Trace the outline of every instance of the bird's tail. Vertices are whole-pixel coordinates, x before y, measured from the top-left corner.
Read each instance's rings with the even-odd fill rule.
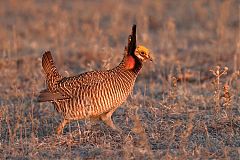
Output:
[[[57,81],[63,78],[58,72],[53,61],[53,59],[50,51],[48,51],[44,53],[42,59],[42,65],[44,72],[46,76],[46,80],[48,87],[49,91],[54,91],[55,89],[55,85]]]

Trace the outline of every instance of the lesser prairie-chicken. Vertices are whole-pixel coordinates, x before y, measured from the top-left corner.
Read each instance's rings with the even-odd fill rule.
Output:
[[[55,66],[50,52],[48,51],[43,54],[42,61],[42,66],[46,77],[47,89],[41,91],[38,97],[38,102],[44,102],[49,101],[53,103],[56,110],[62,114],[63,120],[56,130],[58,134],[62,133],[64,127],[69,121],[90,118],[98,118],[114,129],[117,129],[112,120],[111,117],[114,111],[125,101],[132,90],[136,79],[144,61],[148,60],[152,60],[149,54],[149,50],[143,46],[136,46],[136,25],[134,25],[132,29],[132,34],[129,36],[128,45],[125,49],[125,54],[120,64],[114,68],[109,70],[93,71],[87,72],[76,76],[68,77],[64,77],[59,74]]]

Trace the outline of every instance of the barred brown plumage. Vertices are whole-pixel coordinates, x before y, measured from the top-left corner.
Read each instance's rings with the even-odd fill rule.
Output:
[[[125,53],[123,59],[119,65],[112,69],[103,71],[94,71],[83,73],[79,75],[70,77],[63,77],[58,73],[53,61],[50,51],[43,53],[42,64],[46,76],[46,80],[48,89],[41,91],[38,97],[38,102],[44,102],[49,101],[53,103],[57,111],[61,113],[64,119],[57,129],[57,133],[60,134],[67,123],[73,120],[77,120],[87,118],[99,118],[114,129],[117,129],[111,119],[112,113],[125,101],[132,90],[136,79],[144,61],[148,59],[152,60],[149,54],[149,50],[142,46],[136,47],[136,27],[134,24],[132,31],[132,33],[129,37],[128,47],[125,48]]]

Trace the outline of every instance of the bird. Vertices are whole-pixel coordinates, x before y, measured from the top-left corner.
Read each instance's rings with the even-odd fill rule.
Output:
[[[141,45],[136,46],[136,25],[133,25],[132,29],[132,33],[128,38],[128,45],[125,49],[122,61],[114,68],[107,70],[96,70],[83,73],[74,76],[64,77],[60,75],[55,65],[50,51],[46,51],[43,55],[42,60],[42,65],[46,80],[47,89],[41,90],[37,98],[39,102],[49,102],[53,103],[55,110],[62,115],[63,119],[57,128],[56,131],[58,135],[62,134],[65,125],[75,120],[87,119],[88,118],[101,120],[113,129],[118,130],[119,128],[115,126],[112,120],[112,115],[117,108],[124,102],[132,91],[137,77],[142,67],[144,62],[148,60],[152,61],[149,49]]]

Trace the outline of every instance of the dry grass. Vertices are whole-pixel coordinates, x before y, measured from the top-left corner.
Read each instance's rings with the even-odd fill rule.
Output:
[[[16,0],[2,0],[0,4],[0,91],[0,159],[7,159],[149,159],[237,159],[240,155],[240,73],[240,7],[237,0],[227,0],[223,1],[213,0],[149,1],[119,1],[117,5],[115,1],[56,1],[59,3],[29,0],[23,2]],[[92,122],[84,120],[69,124],[64,130],[65,134],[61,136],[55,135],[55,129],[61,119],[50,103],[40,104],[36,102],[36,96],[39,91],[44,88],[44,77],[42,73],[41,62],[42,53],[46,50],[51,50],[61,74],[67,76],[95,69],[108,69],[120,62],[133,22],[138,25],[138,43],[146,46],[151,49],[155,59],[154,63],[146,63],[136,83],[134,91],[126,103],[121,106],[113,115],[113,122],[123,130],[122,134],[112,130],[101,122]]]

